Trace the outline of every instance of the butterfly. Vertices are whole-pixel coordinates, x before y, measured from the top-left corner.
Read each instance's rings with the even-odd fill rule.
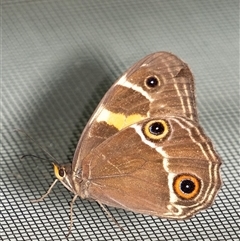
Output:
[[[187,64],[173,54],[166,52],[157,52],[147,56],[136,63],[121,76],[106,93],[88,122],[79,140],[72,163],[61,165],[54,163],[54,173],[57,178],[49,190],[47,195],[58,180],[75,195],[71,203],[71,215],[74,202],[78,196],[83,199],[92,199],[98,202],[101,206],[106,205],[148,215],[177,220],[189,218],[212,204],[221,186],[220,167],[221,161],[210,140],[205,134],[199,123],[196,105],[194,83],[194,78]]]

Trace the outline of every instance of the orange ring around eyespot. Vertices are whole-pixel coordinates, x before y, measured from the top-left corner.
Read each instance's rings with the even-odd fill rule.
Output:
[[[192,199],[198,195],[201,187],[201,183],[199,179],[196,176],[188,174],[183,174],[176,176],[173,183],[173,188],[176,194],[181,198],[187,200]],[[184,181],[187,180],[191,181],[194,185],[195,186],[193,191],[190,193],[183,192],[181,189],[181,185],[183,181]]]
[[[165,120],[161,120],[161,119],[159,120],[154,120],[150,121],[144,125],[143,130],[144,133],[147,138],[154,140],[160,140],[164,138],[169,133],[169,129],[168,124]],[[159,135],[155,135],[151,133],[150,134],[149,127],[153,124],[155,123],[158,122],[162,124],[164,128],[164,129],[163,133]]]

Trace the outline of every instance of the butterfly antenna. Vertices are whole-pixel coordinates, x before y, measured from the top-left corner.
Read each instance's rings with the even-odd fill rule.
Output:
[[[27,157],[32,157],[42,160],[49,160],[32,154],[26,154],[24,155],[23,155],[19,158],[22,159],[23,159]]]
[[[59,164],[55,158],[42,146],[33,138],[27,133],[24,131],[20,129],[16,129],[13,131],[20,133],[22,133],[29,139],[34,143],[37,144],[38,147],[46,154],[51,158],[53,159],[55,163]],[[30,156],[37,157],[33,155],[25,155],[21,157],[21,159],[27,156]],[[40,159],[42,159],[41,157]]]

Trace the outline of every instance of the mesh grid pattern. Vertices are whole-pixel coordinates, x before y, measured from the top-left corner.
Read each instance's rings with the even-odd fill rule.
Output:
[[[14,128],[23,129],[48,150],[60,162],[71,160],[81,132],[101,98],[114,81],[132,64],[149,53],[163,50],[172,52],[189,64],[195,76],[198,108],[202,125],[215,144],[217,150],[223,161],[222,172],[223,186],[213,206],[187,221],[173,221],[133,213],[109,207],[110,211],[124,229],[124,234],[108,219],[96,202],[77,199],[74,209],[74,225],[69,240],[218,240],[239,240],[239,195],[236,190],[239,186],[237,170],[239,163],[238,127],[239,121],[239,21],[239,0],[227,1],[193,1],[189,0],[179,1],[126,1],[96,1],[92,0],[78,1],[51,0],[47,1],[2,0],[2,7],[2,105],[1,192],[1,240],[63,240],[69,225],[69,202],[73,196],[61,185],[56,185],[50,195],[41,203],[30,203],[28,199],[41,197],[54,179],[51,161],[36,145],[23,136],[13,132]],[[41,156],[44,160],[33,158],[20,159],[20,155],[29,153]]]

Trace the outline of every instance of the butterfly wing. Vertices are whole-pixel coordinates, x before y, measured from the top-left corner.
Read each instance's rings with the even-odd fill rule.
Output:
[[[219,173],[220,160],[213,148],[211,143],[197,123],[185,117],[166,117],[158,119],[152,117],[134,124],[120,131],[100,144],[89,153],[84,160],[82,167],[82,189],[86,198],[91,198],[107,205],[121,208],[139,213],[154,215],[160,217],[181,219],[188,218],[200,210],[205,208],[212,204],[214,198],[221,184]],[[157,134],[153,132],[157,130]]]
[[[188,66],[176,56],[167,52],[158,52],[147,56],[134,65],[111,87],[102,100],[86,126],[78,143],[73,160],[73,167],[80,166],[82,161],[88,153],[100,144],[124,128],[147,118],[162,116],[181,116],[186,117],[197,122],[197,116],[194,92],[193,76]]]

